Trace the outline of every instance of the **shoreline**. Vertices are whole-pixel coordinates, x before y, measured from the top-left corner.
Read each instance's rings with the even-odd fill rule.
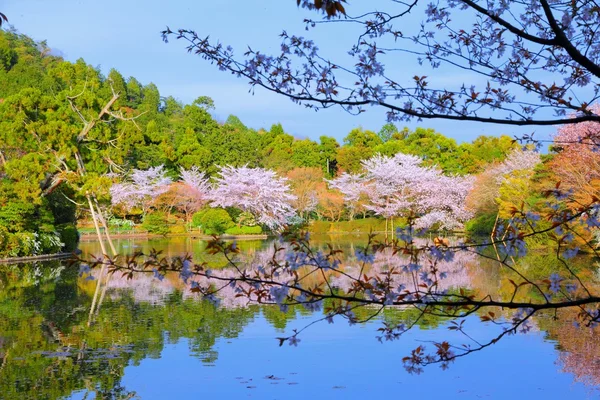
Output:
[[[0,264],[4,264],[23,263],[34,261],[47,261],[63,259],[67,259],[73,256],[73,253],[55,253],[57,254],[52,254],[32,256],[16,257],[0,259]]]
[[[191,233],[171,234],[163,235],[147,233],[129,233],[117,234],[111,233],[111,238],[118,239],[153,239],[179,237],[189,237],[193,239],[204,240],[209,240],[213,239],[213,236],[195,233]],[[221,238],[229,240],[261,240],[268,239],[270,235],[264,234],[258,235],[220,235]],[[96,234],[82,234],[79,241],[86,242],[99,240]]]

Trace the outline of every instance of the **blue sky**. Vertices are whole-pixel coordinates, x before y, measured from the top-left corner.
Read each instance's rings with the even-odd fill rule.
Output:
[[[188,28],[233,46],[240,55],[248,46],[269,53],[277,52],[280,42],[278,36],[284,29],[290,33],[305,34],[303,18],[316,16],[297,8],[295,0],[256,0],[252,1],[230,0],[173,0],[168,2],[155,0],[105,0],[101,2],[90,0],[1,0],[0,7],[17,30],[38,40],[47,40],[49,46],[71,61],[81,58],[106,72],[114,67],[126,77],[134,76],[144,84],[154,81],[163,95],[171,95],[184,102],[190,102],[199,96],[205,95],[214,98],[216,104],[215,117],[223,122],[229,114],[235,114],[247,125],[255,128],[266,127],[281,121],[286,131],[296,136],[315,139],[324,134],[341,139],[354,127],[359,126],[377,131],[386,121],[384,111],[373,108],[358,117],[336,108],[317,112],[303,108],[282,97],[259,89],[252,95],[246,82],[216,68],[198,57],[188,54],[184,49],[184,44],[173,41],[168,44],[162,42],[159,32],[167,25],[173,28]],[[469,141],[481,134],[497,135],[506,134],[512,136],[535,132],[538,137],[546,137],[554,129],[534,127],[524,128],[438,120],[409,123],[410,129],[418,126],[431,127],[460,142]],[[344,58],[354,36],[351,28],[339,25],[323,26],[312,32],[323,53]],[[410,77],[424,71],[414,61],[398,54],[388,65],[388,69],[393,66]],[[436,70],[435,80],[443,83],[473,80],[462,72],[447,70]],[[419,13],[407,19],[407,24],[417,24]],[[349,5],[358,13],[360,4],[356,0]],[[372,1],[368,5],[375,8],[382,1]]]

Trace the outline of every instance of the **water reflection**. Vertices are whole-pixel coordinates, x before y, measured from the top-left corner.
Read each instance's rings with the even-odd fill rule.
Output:
[[[375,339],[378,320],[355,328],[342,323],[316,325],[307,332],[299,349],[278,348],[274,339],[281,331],[302,327],[321,315],[293,306],[285,313],[273,306],[247,306],[245,300],[226,290],[219,294],[222,300],[220,309],[198,299],[174,276],[159,281],[139,274],[130,279],[117,275],[112,276],[93,324],[86,326],[96,282],[78,278],[78,266],[67,267],[65,263],[53,262],[18,266],[0,266],[0,399],[116,398],[176,398],[213,393],[228,398],[246,397],[251,389],[258,398],[302,398],[309,392],[316,398],[340,396],[339,391],[347,398],[389,394],[387,387],[401,388],[403,394],[423,393],[423,387],[439,387],[447,398],[460,397],[466,393],[504,399],[512,394],[502,383],[510,380],[520,388],[518,398],[543,394],[545,398],[593,398],[600,383],[600,366],[597,360],[600,342],[597,331],[581,331],[552,318],[536,318],[540,331],[514,337],[491,348],[488,352],[461,360],[446,373],[431,368],[421,377],[405,375],[398,360],[421,342],[450,336],[443,319],[428,316],[419,322],[419,329],[401,342],[379,344]],[[493,261],[482,262],[471,255],[461,254],[454,260],[439,267],[449,275],[443,282],[447,289],[466,288],[502,296],[511,291],[502,283],[503,277]],[[135,242],[136,250],[160,249],[173,257],[192,251],[197,261],[203,259],[218,267],[224,260],[199,254],[205,243],[183,239],[178,241]],[[262,265],[273,256],[272,242],[240,243],[245,261],[255,266]],[[347,254],[342,264],[348,274],[358,273],[355,250],[366,243],[366,237],[337,240],[336,245]],[[372,268],[379,271],[406,263],[401,256],[381,252]],[[387,309],[380,318],[387,321],[409,320],[415,316],[411,309]],[[476,335],[489,328],[475,317],[467,321]],[[546,268],[552,261],[541,258],[523,261]],[[343,290],[348,283],[348,278],[334,277],[335,284]],[[83,243],[82,250],[88,253],[96,252],[95,243]],[[587,276],[590,286],[598,285],[591,271]],[[203,385],[188,385],[186,379],[201,380]],[[132,242],[121,242],[121,251],[127,250]],[[361,380],[378,381],[377,385],[360,384]],[[397,284],[407,278],[400,273]],[[335,361],[323,363],[323,357]]]

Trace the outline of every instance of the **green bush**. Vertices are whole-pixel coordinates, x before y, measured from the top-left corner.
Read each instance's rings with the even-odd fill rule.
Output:
[[[169,233],[169,227],[167,221],[167,216],[162,212],[154,212],[145,216],[142,226],[145,230],[151,233],[156,234],[165,235]]]
[[[248,212],[241,212],[237,217],[233,218],[236,223],[240,226],[244,226],[251,227],[259,225],[254,215]],[[231,211],[230,214],[231,216]]]
[[[200,227],[205,233],[210,235],[214,234],[218,235],[223,233],[228,229],[235,225],[231,217],[226,210],[219,208],[207,208],[194,214],[192,218],[192,222],[195,227]]]
[[[120,230],[130,230],[134,228],[134,222],[130,220],[117,218],[112,218],[108,221],[109,227],[114,227],[119,229]]]
[[[484,214],[470,220],[465,224],[465,228],[468,233],[478,235],[488,235],[492,232],[496,219],[496,213],[490,214]]]
[[[34,224],[36,207],[32,204],[26,202],[14,201],[0,207],[0,225],[7,229],[10,232],[17,232],[29,230],[34,230],[35,228]]]
[[[4,252],[8,242],[10,234],[6,228],[2,226],[0,226],[0,257],[4,257]]]
[[[235,226],[230,228],[225,231],[226,234],[233,235],[245,235],[262,234],[262,230],[261,226],[255,225],[257,226],[240,226],[242,227]]]
[[[64,244],[57,232],[50,233],[42,233],[38,234],[37,242],[39,242],[40,252],[39,254],[54,254],[59,252],[64,248]]]
[[[36,234],[29,232],[19,232],[17,233],[8,233],[7,239],[5,247],[3,251],[3,257],[21,257],[41,254],[41,247]]]
[[[319,234],[334,233],[357,232],[367,233],[371,231],[376,232],[380,232],[385,231],[386,223],[385,219],[375,218],[366,218],[364,219],[357,219],[350,221],[340,221],[336,222],[324,221],[312,221],[309,223],[308,230],[312,233]],[[395,229],[403,225],[405,221],[399,218],[394,220],[394,229]],[[388,230],[391,230],[391,226],[388,223]]]
[[[180,225],[176,225],[170,226],[169,231],[169,233],[174,234],[183,234],[187,232],[185,225],[184,225],[178,224]]]
[[[0,229],[0,258],[11,257],[23,257],[48,254],[55,254],[65,249],[72,251],[77,247],[78,235],[76,230],[72,224],[66,224],[64,231],[60,231],[48,233],[42,232],[23,232],[11,233],[4,229]],[[70,240],[68,248],[63,237],[68,241]]]
[[[60,239],[64,243],[63,251],[72,252],[76,250],[79,240],[79,234],[75,226],[70,223],[57,226],[57,231],[59,235]]]

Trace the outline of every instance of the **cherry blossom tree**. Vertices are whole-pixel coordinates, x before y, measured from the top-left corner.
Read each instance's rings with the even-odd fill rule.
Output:
[[[554,147],[558,152],[557,156],[551,162],[552,169],[564,187],[574,191],[579,196],[587,199],[597,195],[600,185],[600,147],[600,123],[594,122],[584,122],[571,125],[560,126],[554,137]],[[589,107],[596,113],[600,113],[600,105],[596,105]]]
[[[190,29],[163,30],[163,39],[176,38],[186,42],[188,51],[247,81],[254,87],[262,87],[310,107],[319,108],[338,106],[357,114],[375,106],[386,110],[389,122],[433,118],[524,126],[570,124],[585,121],[600,121],[600,115],[589,106],[597,100],[600,87],[600,40],[596,32],[600,19],[596,2],[584,1],[561,2],[545,0],[530,2],[513,1],[451,0],[431,2],[389,0],[376,6],[359,2],[346,7],[343,0],[300,0],[298,5],[324,15],[323,19],[306,19],[307,37],[282,31],[280,51],[271,55],[252,47],[242,56],[237,56],[232,48],[209,36],[210,32],[197,33]],[[332,59],[320,50],[318,43],[321,36],[336,36],[349,55]],[[457,78],[449,80],[436,79],[441,74]],[[565,117],[569,113],[576,113],[574,118]]]
[[[538,152],[531,150],[523,150],[517,149],[508,155],[508,157],[496,167],[491,168],[492,173],[495,177],[495,179],[499,184],[506,180],[508,176],[516,171],[523,170],[529,170],[534,168],[541,162],[540,155]]]
[[[352,219],[356,213],[365,209],[364,199],[366,190],[365,184],[366,184],[364,177],[360,174],[352,174],[345,172],[339,176],[331,180],[327,181],[330,187],[337,190],[342,193],[345,202],[350,214],[350,219]]]
[[[472,184],[472,178],[444,176],[441,171],[431,167],[423,166],[420,157],[398,153],[394,157],[390,157],[378,155],[363,162],[364,173],[363,178],[365,183],[363,187],[369,198],[370,202],[366,207],[387,219],[398,216],[407,217],[414,219],[417,227],[429,227],[438,224],[440,228],[449,229],[455,229],[461,227],[463,222],[470,218],[471,214],[465,207],[465,200]]]
[[[258,168],[223,166],[215,181],[215,185],[210,195],[212,207],[236,207],[251,213],[257,218],[258,222],[264,224],[273,229],[278,229],[286,225],[289,218],[293,217],[296,213],[292,205],[295,198],[290,192],[286,179],[278,177],[274,171]]]
[[[113,184],[110,190],[112,205],[122,205],[130,209],[138,206],[142,211],[144,215],[151,206],[155,199],[160,195],[167,192],[172,181],[167,175],[163,165],[155,167],[151,167],[147,170],[140,170],[134,169],[129,178],[125,182]]]
[[[416,227],[421,228],[428,228],[437,224],[440,228],[454,230],[462,228],[464,223],[473,216],[472,212],[466,207],[466,198],[473,185],[473,177],[447,176],[437,170],[434,178],[424,188],[424,193],[421,197],[417,206],[420,216],[416,222]]]
[[[212,188],[206,175],[200,171],[196,166],[188,170],[181,168],[180,173],[181,177],[180,181],[173,183],[168,191],[171,192],[170,201],[170,205],[185,214],[186,222],[190,222],[192,214],[196,212],[206,205],[210,199],[210,192]]]
[[[387,219],[397,216],[407,216],[414,210],[414,206],[419,200],[424,184],[434,176],[434,169],[426,167],[420,167],[421,159],[415,156],[399,153],[392,157],[378,155],[362,162],[366,184],[365,188],[368,194],[370,202],[366,207]]]
[[[466,201],[467,209],[476,214],[496,214],[496,224],[499,218],[499,211],[498,200],[500,196],[500,190],[501,186],[508,183],[511,179],[519,177],[530,179],[533,173],[533,170],[541,161],[539,152],[528,150],[516,149],[502,162],[488,167],[488,168],[474,178],[474,183],[467,197]]]
[[[180,170],[181,177],[180,182],[187,186],[191,189],[196,193],[198,198],[203,199],[208,199],[211,190],[211,186],[209,182],[208,177],[197,168],[199,167],[193,167],[187,171],[183,166]]]

